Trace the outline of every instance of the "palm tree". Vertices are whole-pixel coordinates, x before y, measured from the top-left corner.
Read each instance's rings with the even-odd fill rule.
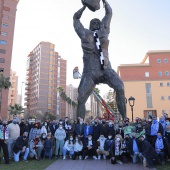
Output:
[[[1,71],[0,75],[1,73],[0,78],[0,112],[1,112],[2,98],[2,90],[5,89],[9,89],[11,86],[10,77],[7,77],[7,79]]]
[[[16,114],[21,115],[23,112],[24,114],[24,109],[21,105],[17,104],[14,104],[14,106],[10,105],[9,106],[9,110],[8,110],[11,115],[18,115]]]
[[[100,115],[100,103],[96,97],[95,98],[95,99],[97,103],[97,117],[101,116]],[[98,95],[100,92],[101,91],[97,88],[94,88],[94,90]]]

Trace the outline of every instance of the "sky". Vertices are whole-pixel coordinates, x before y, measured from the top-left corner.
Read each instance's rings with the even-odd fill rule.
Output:
[[[12,60],[12,69],[17,72],[19,78],[18,93],[21,93],[21,85],[26,79],[26,62],[28,54],[42,41],[47,41],[55,44],[55,50],[60,54],[62,58],[67,60],[67,84],[73,84],[73,86],[78,87],[80,80],[73,80],[72,75],[73,67],[78,66],[81,74],[83,67],[82,52],[80,39],[75,32],[73,26],[73,16],[75,12],[79,10],[82,6],[81,0],[21,0],[18,4],[16,18],[13,49]],[[170,0],[107,0],[111,6],[113,11],[113,15],[111,25],[109,38],[110,42],[109,47],[109,55],[110,61],[115,71],[120,64],[127,64],[140,63],[149,50],[170,50]],[[86,8],[82,16],[81,21],[85,28],[89,28],[89,23],[91,19],[96,18],[103,19],[105,12],[101,1],[101,6],[100,10],[93,12]],[[102,95],[108,92],[110,88],[105,85],[99,85],[98,87],[101,91]],[[23,87],[23,95],[24,93],[24,85]]]

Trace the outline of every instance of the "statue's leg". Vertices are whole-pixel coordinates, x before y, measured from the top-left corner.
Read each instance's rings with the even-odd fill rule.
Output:
[[[118,74],[113,70],[111,69],[106,70],[104,72],[104,76],[106,80],[106,82],[104,83],[106,83],[112,88],[116,91],[116,100],[117,106],[119,111],[122,116],[123,120],[126,116],[126,104],[124,90],[124,85]]]
[[[80,84],[78,88],[78,100],[77,113],[77,117],[80,117],[84,119],[86,110],[85,105],[86,102],[91,93],[92,93],[95,86],[95,84],[91,76],[92,75],[87,74],[83,74],[81,80]]]

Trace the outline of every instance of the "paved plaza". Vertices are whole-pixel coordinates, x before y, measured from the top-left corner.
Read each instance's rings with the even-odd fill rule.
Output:
[[[115,170],[145,170],[143,169],[147,170],[149,168],[145,168],[140,164],[131,164],[133,163],[123,164],[122,165],[116,164],[114,165],[109,162],[109,160],[95,160],[91,159],[85,160],[69,160],[71,159],[65,160],[59,159],[47,168],[45,169],[48,170]]]

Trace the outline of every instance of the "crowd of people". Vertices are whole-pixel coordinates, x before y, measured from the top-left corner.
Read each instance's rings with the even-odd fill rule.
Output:
[[[12,159],[16,162],[22,160],[27,162],[29,157],[29,159],[34,159],[39,160],[56,158],[67,159],[82,159],[82,160],[91,158],[96,160],[105,159],[110,159],[111,164],[121,164],[130,162],[137,163],[141,163],[145,166],[152,168],[156,163],[160,164],[164,164],[165,162],[170,160],[170,122],[166,113],[158,119],[154,116],[149,116],[147,120],[138,118],[134,122],[130,122],[128,118],[121,120],[114,119],[116,120],[95,119],[85,122],[81,117],[76,120],[72,120],[67,117],[63,119],[55,120],[47,120],[43,122],[39,121],[34,122],[29,118],[26,122],[23,118],[19,124],[16,114],[14,116],[12,121],[0,120],[0,153],[3,152],[3,153],[0,159],[5,161],[5,164],[9,164],[9,160]]]

